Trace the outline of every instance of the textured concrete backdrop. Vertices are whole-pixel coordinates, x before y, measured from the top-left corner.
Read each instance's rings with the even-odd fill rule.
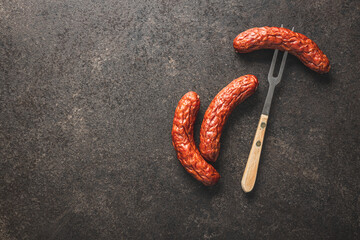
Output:
[[[360,1],[304,1],[203,1],[29,0],[0,0],[0,239],[8,240],[17,239],[360,239],[360,213],[359,88]],[[223,177],[216,187],[206,188],[186,173],[176,158],[170,135],[174,110],[181,96],[191,90],[199,93],[202,103],[195,130],[196,142],[204,112],[214,96],[232,80],[244,74],[256,74],[260,83],[257,93],[237,108],[231,116],[223,133],[221,154],[215,166]],[[270,116],[256,187],[248,196],[242,192],[240,182],[267,91],[266,78],[273,51],[264,50],[242,55],[234,52],[231,41],[240,32],[255,26],[278,26],[283,23],[312,38],[328,56],[332,64],[331,73],[320,75],[308,69],[295,57],[289,56],[282,83],[276,91]]]

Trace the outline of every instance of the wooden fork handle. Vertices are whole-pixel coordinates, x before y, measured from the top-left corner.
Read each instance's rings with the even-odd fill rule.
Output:
[[[252,146],[248,159],[244,172],[243,177],[241,183],[242,188],[244,192],[250,192],[253,188],[255,184],[258,168],[261,152],[266,128],[268,119],[268,115],[262,114],[260,118]]]

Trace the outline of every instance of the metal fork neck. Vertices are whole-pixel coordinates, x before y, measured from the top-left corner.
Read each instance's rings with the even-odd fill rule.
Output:
[[[263,114],[268,116],[270,111],[271,104],[274,92],[276,84],[273,84],[269,83],[269,86],[267,95],[263,109],[262,114]]]

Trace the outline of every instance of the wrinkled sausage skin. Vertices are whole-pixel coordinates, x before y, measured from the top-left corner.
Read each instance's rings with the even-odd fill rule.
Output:
[[[200,132],[200,142],[199,149],[204,159],[208,161],[215,162],[218,157],[220,150],[220,138],[225,124],[229,116],[236,106],[245,100],[245,99],[253,94],[257,88],[258,84],[258,79],[253,75],[246,75],[234,80],[219,92],[212,101],[205,113]]]
[[[246,53],[261,49],[278,49],[282,51],[287,51],[297,57],[305,65],[311,69],[319,73],[329,73],[330,67],[329,59],[320,49],[315,42],[304,35],[285,28],[273,27],[261,27],[259,28],[255,28],[249,29],[241,33],[234,39],[233,44],[236,51],[240,53]]]
[[[189,92],[181,98],[175,111],[172,130],[172,142],[177,154],[177,157],[185,169],[196,179],[201,182],[206,186],[211,186],[217,183],[220,177],[220,176],[213,166],[206,162],[202,157],[195,144],[193,133],[194,125],[200,105],[200,99],[196,92]]]

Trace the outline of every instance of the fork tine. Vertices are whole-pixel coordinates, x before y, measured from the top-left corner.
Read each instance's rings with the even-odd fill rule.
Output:
[[[275,64],[276,66],[276,61],[278,53],[279,50],[277,48],[274,52],[270,68],[268,75],[268,79],[274,78],[278,80],[279,81],[281,81],[282,75],[284,70],[287,57],[288,53],[287,51],[284,52],[280,68],[278,75],[276,78],[273,76],[274,72]],[[283,24],[281,24],[281,27],[283,27]],[[294,28],[294,26],[292,29],[293,32]]]
[[[288,53],[288,51],[285,51],[283,56],[280,68],[279,73],[277,77],[278,80],[280,81],[282,77],[285,66],[286,61]],[[294,28],[294,26],[292,29],[293,32]]]
[[[268,75],[268,79],[272,78],[273,76],[275,66],[278,53],[279,50],[276,49],[274,52],[270,68]]]
[[[281,80],[285,66],[286,61],[288,53],[286,50],[283,55],[283,56],[279,72],[277,78],[279,81]]]
[[[268,79],[273,78],[274,78],[274,69],[276,64],[277,54],[278,56],[278,52],[277,48],[274,52],[270,68],[268,75]],[[281,24],[281,29],[283,26],[283,24]]]

